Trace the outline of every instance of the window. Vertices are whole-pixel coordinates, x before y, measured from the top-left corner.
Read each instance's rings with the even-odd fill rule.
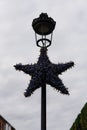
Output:
[[[11,130],[11,126],[10,125],[6,123],[6,129],[4,130]]]

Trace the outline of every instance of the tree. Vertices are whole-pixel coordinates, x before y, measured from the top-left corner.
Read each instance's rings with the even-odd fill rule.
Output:
[[[87,130],[87,102],[82,109],[81,112],[77,117],[70,130]]]

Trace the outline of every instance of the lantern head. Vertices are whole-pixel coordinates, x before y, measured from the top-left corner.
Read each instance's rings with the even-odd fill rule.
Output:
[[[47,13],[41,13],[39,17],[33,20],[32,24],[33,30],[34,28],[36,41],[37,46],[42,47],[47,47],[51,45],[52,39],[53,30],[54,30],[56,22],[50,17],[48,17]],[[47,38],[47,35],[51,35],[50,38]],[[39,37],[41,38],[37,39],[37,35],[41,36]]]

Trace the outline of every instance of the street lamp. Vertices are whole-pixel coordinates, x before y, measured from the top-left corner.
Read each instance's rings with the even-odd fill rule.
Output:
[[[52,40],[52,34],[55,27],[55,23],[56,23],[51,17],[50,19],[46,13],[42,13],[39,18],[33,20],[33,21],[32,25],[35,32],[35,35],[39,34],[40,36],[41,34],[41,38],[37,40],[37,38],[36,37],[36,42],[37,46],[41,47],[39,59],[38,59],[37,63],[33,64],[21,65],[23,64],[17,64],[14,66],[16,70],[22,71],[31,76],[31,79],[29,84],[28,87],[24,93],[25,97],[29,97],[35,90],[41,87],[41,130],[46,130],[46,84],[48,84],[54,88],[59,92],[62,94],[70,95],[68,90],[65,86],[62,81],[59,77],[59,75],[63,73],[65,71],[73,66],[74,66],[74,62],[70,61],[72,62],[65,63],[55,64],[50,61],[48,56],[47,53],[47,46],[48,48],[51,44]],[[49,39],[48,40],[47,35],[51,34],[51,39]],[[41,42],[42,44],[39,43]]]
[[[56,22],[50,17],[48,17],[47,13],[41,13],[39,17],[33,20],[32,24],[33,30],[34,28],[36,41],[37,46],[42,47],[42,46],[45,47],[49,47],[51,45],[52,41],[52,37],[53,31],[55,27]],[[36,35],[41,35],[41,38],[40,39],[36,38],[39,37]],[[47,38],[47,35],[50,35],[50,39]]]

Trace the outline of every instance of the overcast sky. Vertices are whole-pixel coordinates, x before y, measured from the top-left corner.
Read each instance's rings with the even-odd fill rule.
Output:
[[[41,93],[41,89],[36,90],[32,96],[28,98],[24,97],[23,93],[27,87],[30,80],[30,76],[23,73],[15,70],[13,66],[17,63],[27,64],[36,63],[38,59],[39,55],[39,48],[36,46],[34,32],[32,28],[32,20],[38,17],[41,12],[46,13],[56,21],[56,27],[54,31],[53,38],[52,46],[48,48],[48,53],[50,60],[54,63],[63,63],[71,61],[75,61],[75,67],[71,69],[64,73],[60,77],[63,81],[66,87],[68,87],[70,92],[70,96],[63,95],[57,92],[51,87],[47,85],[47,130],[69,130],[73,122],[84,105],[87,101],[87,0],[28,0],[0,0],[0,114],[14,126],[18,130],[33,130],[35,129],[40,130],[40,121]]]

